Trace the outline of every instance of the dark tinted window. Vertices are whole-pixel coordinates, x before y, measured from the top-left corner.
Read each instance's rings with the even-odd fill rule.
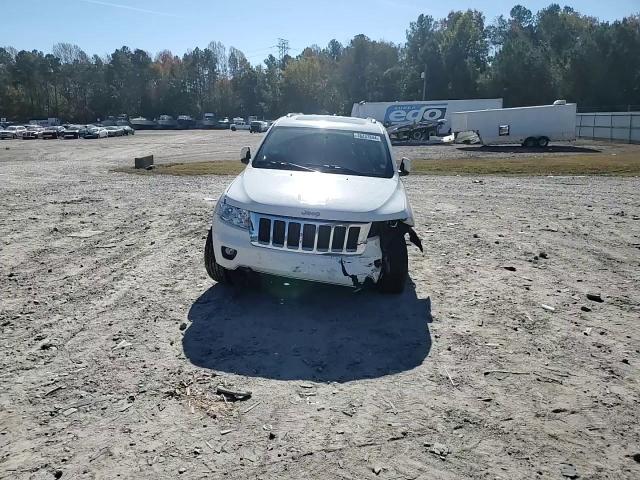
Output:
[[[392,162],[386,141],[382,135],[349,131],[300,127],[275,127],[268,135],[252,163],[253,168],[266,168],[322,171],[328,173],[383,177],[390,178],[394,174]]]

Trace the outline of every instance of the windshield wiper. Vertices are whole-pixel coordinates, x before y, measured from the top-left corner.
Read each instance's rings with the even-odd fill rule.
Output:
[[[269,160],[268,161],[264,161],[259,163],[265,163],[269,165],[276,165],[284,167],[293,167],[293,168],[305,171],[311,171],[316,172],[317,170],[306,166],[290,162],[283,161],[279,161]]]
[[[321,165],[311,165],[319,169],[332,170],[336,170],[346,174],[357,175],[362,175],[366,176],[366,174],[349,168],[338,165],[332,164],[325,164]]]

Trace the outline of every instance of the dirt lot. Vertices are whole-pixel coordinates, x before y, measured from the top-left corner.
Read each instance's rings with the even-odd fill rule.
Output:
[[[132,157],[152,153],[162,162],[236,159],[240,144],[256,145],[259,137],[242,132],[151,133],[131,137],[86,141],[11,141],[0,143],[0,479],[214,478],[559,479],[640,479],[640,330],[640,179],[611,177],[489,177],[408,176],[406,181],[426,253],[410,250],[411,287],[400,297],[308,285],[267,282],[262,290],[231,290],[211,283],[204,270],[201,251],[213,204],[231,178],[225,177],[136,176],[111,170],[132,163]],[[426,158],[437,155],[527,155],[504,147],[495,152],[438,147],[402,147],[400,154]],[[249,400],[231,402],[215,394],[217,385],[253,392]],[[580,146],[613,153],[635,151],[635,147],[588,143]],[[603,303],[587,299],[590,293],[601,295]]]

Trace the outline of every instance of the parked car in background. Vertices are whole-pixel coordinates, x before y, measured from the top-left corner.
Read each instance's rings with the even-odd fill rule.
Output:
[[[259,133],[266,132],[268,129],[268,123],[264,121],[261,121],[255,120],[250,123],[250,132],[253,133]]]
[[[108,131],[106,128],[97,126],[93,126],[89,128],[87,132],[84,136],[85,139],[90,139],[107,138],[108,136]]]
[[[234,122],[230,125],[230,129],[231,131],[242,130],[248,130],[250,129],[250,125],[246,123],[243,119],[239,118],[234,118]]]
[[[228,117],[224,117],[223,119],[218,121],[215,127],[215,129],[220,129],[225,130],[230,128],[230,126],[231,122],[229,121]]]
[[[79,136],[82,138],[86,137],[85,136],[92,127],[94,127],[94,125],[78,125],[79,129]]]
[[[122,127],[116,126],[109,126],[105,127],[108,133],[108,136],[111,137],[123,136],[124,134],[124,130]]]
[[[169,115],[160,115],[157,120],[158,128],[161,129],[174,129],[178,128],[178,124],[177,120],[173,117]]]
[[[24,132],[23,131],[22,139],[25,140],[39,139],[43,131],[43,128],[39,126],[35,125],[30,125],[25,127],[26,128]]]
[[[233,283],[235,270],[250,271],[300,279],[348,286],[360,289],[367,285],[375,285],[384,293],[401,293],[408,279],[408,255],[405,235],[422,250],[421,242],[413,228],[413,214],[400,176],[410,173],[410,161],[404,157],[398,164],[394,159],[388,134],[380,122],[366,119],[312,115],[289,115],[275,122],[254,155],[248,146],[241,150],[241,160],[247,167],[227,188],[217,203],[205,247],[205,267],[212,279],[221,283]]]
[[[4,130],[0,130],[0,139],[14,139],[21,138],[25,130],[26,130],[24,126],[9,125]]]
[[[82,127],[78,125],[67,125],[62,133],[62,138],[65,139],[77,139],[81,137],[80,131],[85,127]]]
[[[65,129],[61,126],[49,126],[51,127],[47,127],[42,131],[41,138],[44,139],[55,139],[62,138],[63,133]]]
[[[123,126],[122,127],[124,131],[124,135],[133,135],[135,134],[135,130],[131,127],[127,125]]]
[[[212,129],[216,128],[217,121],[214,113],[204,113],[203,119],[197,122],[197,127],[195,128]]]

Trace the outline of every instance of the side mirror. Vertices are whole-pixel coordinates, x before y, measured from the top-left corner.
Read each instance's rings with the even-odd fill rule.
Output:
[[[401,160],[399,168],[399,172],[400,176],[404,176],[409,175],[409,174],[411,170],[411,160],[405,157],[404,156]]]
[[[241,148],[241,162],[244,164],[248,164],[251,159],[251,152],[250,147],[246,146]]]

